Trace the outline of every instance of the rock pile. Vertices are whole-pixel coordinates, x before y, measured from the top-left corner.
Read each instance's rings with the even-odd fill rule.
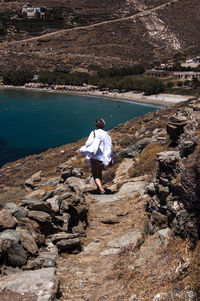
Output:
[[[61,172],[61,176],[57,178],[45,179],[40,171],[35,174],[24,183],[25,187],[29,194],[17,203],[8,203],[0,212],[0,254],[1,264],[24,269],[36,269],[46,267],[55,266],[57,257],[60,252],[78,252],[82,249],[80,237],[84,234],[87,224],[87,208],[83,192],[85,188],[84,180],[82,178],[82,172],[79,168],[74,168],[66,164],[64,164],[57,169]]]
[[[160,229],[168,227],[172,228],[174,234],[178,235],[184,238],[189,236],[193,241],[199,239],[199,226],[200,222],[198,217],[199,207],[197,200],[199,197],[198,187],[199,179],[198,172],[193,172],[198,170],[198,160],[195,160],[199,153],[199,147],[196,149],[198,143],[197,130],[199,117],[194,113],[198,104],[194,103],[187,112],[185,111],[176,115],[171,117],[167,127],[167,132],[169,135],[172,142],[175,142],[176,148],[170,151],[165,151],[157,154],[158,168],[156,179],[151,182],[147,188],[147,192],[151,197],[146,206],[147,211],[150,213],[151,229],[152,233]]]

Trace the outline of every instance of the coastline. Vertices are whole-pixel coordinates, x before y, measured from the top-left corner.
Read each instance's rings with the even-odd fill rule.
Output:
[[[87,91],[88,92],[82,91],[74,91],[60,90],[56,90],[48,88],[27,88],[24,86],[17,86],[5,85],[0,87],[0,89],[9,89],[20,90],[33,91],[51,93],[55,93],[71,95],[75,95],[90,96],[108,98],[114,99],[120,101],[127,101],[139,103],[143,104],[156,105],[163,107],[171,106],[172,105],[180,102],[185,101],[192,97],[189,96],[178,95],[170,94],[166,94],[162,93],[157,95],[144,96],[143,93],[126,92],[122,93],[117,92],[99,91],[101,90]]]

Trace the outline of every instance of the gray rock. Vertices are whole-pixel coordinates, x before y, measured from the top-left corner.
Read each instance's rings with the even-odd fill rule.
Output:
[[[52,216],[54,216],[55,213],[54,212],[50,207],[51,206],[47,203],[41,202],[40,203],[28,205],[27,208],[32,211],[36,211],[45,212]]]
[[[36,199],[29,199],[23,198],[25,199],[21,199],[20,202],[23,206],[25,206],[35,204],[39,204],[42,202]]]
[[[9,210],[5,209],[2,209],[4,210],[0,211],[0,230],[11,228],[14,228],[16,224],[16,220],[12,215],[12,214]]]
[[[25,186],[29,187],[33,189],[36,185],[36,184],[40,182],[42,178],[42,171],[40,171],[31,176],[31,178],[27,179],[25,182]]]
[[[35,190],[28,195],[27,194],[26,199],[40,199],[40,200],[44,198],[46,194],[46,192],[44,190],[40,189],[36,190]]]
[[[61,216],[56,216],[55,219],[55,223],[59,225],[60,225],[61,231],[65,231],[68,232],[70,223],[71,223],[71,218],[70,214],[66,213],[62,213],[64,214]]]
[[[62,200],[60,206],[61,213],[62,212],[68,212],[69,208],[69,201],[67,200]]]
[[[142,238],[141,232],[137,231],[133,231],[113,240],[108,243],[108,246],[112,248],[119,248],[126,247],[131,244],[132,246],[136,245],[138,240]]]
[[[176,114],[170,117],[170,121],[174,123],[178,123],[187,122],[187,118],[181,114]]]
[[[129,158],[132,157],[139,155],[144,148],[150,143],[151,143],[151,139],[146,138],[144,139],[143,139],[137,142],[130,147],[122,151],[122,156],[125,157]]]
[[[40,270],[32,271],[24,271],[14,275],[3,277],[1,277],[0,282],[0,292],[2,292],[3,296],[6,300],[10,300],[9,297],[11,293],[15,294],[15,299],[12,300],[18,300],[18,296],[20,300],[24,299],[29,300],[46,301],[55,300],[58,289],[58,281],[56,275],[55,268],[45,268]],[[8,294],[8,298],[6,299],[6,294]]]
[[[144,181],[136,181],[132,182],[128,182],[123,185],[122,186],[119,191],[119,195],[120,194],[126,195],[138,192],[140,193],[144,192],[146,186],[146,182]]]
[[[4,210],[5,209],[9,210],[12,214],[16,213],[19,209],[19,206],[14,203],[10,202],[12,203],[8,203],[4,206]]]
[[[45,186],[49,186],[53,187],[57,185],[58,184],[59,184],[60,177],[56,177],[49,179],[44,182],[39,186],[41,187]]]
[[[51,236],[51,239],[53,243],[56,243],[61,240],[66,239],[64,240],[76,238],[80,236],[79,234],[74,234],[63,232],[59,232],[61,233],[57,233]]]
[[[161,168],[163,165],[163,167],[171,165],[175,166],[176,162],[178,162],[180,159],[180,153],[177,151],[165,151],[157,154],[157,159],[159,163],[160,165],[161,163]]]
[[[158,184],[156,188],[156,193],[162,204],[164,202],[169,194],[169,187],[166,187],[160,184]]]
[[[144,258],[146,261],[149,257],[154,256],[156,257],[155,252],[162,246],[168,243],[171,231],[169,228],[166,228],[166,229],[158,231],[153,235],[147,238],[144,243],[141,247],[139,252],[140,254],[140,258]]]
[[[17,231],[21,232],[20,233],[20,237],[21,243],[24,249],[28,251],[30,254],[34,255],[38,252],[38,248],[34,238],[31,234],[29,230],[20,228],[18,226]]]
[[[76,249],[80,251],[81,249],[81,243],[79,239],[78,238],[74,238],[72,239],[67,239],[59,240],[56,244],[56,245],[61,252],[64,251],[70,251],[74,249]]]
[[[5,209],[9,210],[12,214],[17,220],[23,218],[27,216],[27,210],[22,207],[17,205],[14,203],[7,203],[4,208]]]
[[[159,230],[158,233],[159,237],[163,244],[166,244],[169,240],[171,233],[171,229],[167,227],[167,228]]]
[[[71,192],[68,185],[66,184],[58,184],[54,190],[54,195],[57,195],[66,194],[66,198],[69,197],[70,197],[71,193],[69,192]]]
[[[22,269],[25,270],[37,270],[42,268],[44,263],[44,259],[40,258],[36,257],[38,258],[28,260],[27,264],[25,266],[24,265]]]
[[[120,253],[120,249],[115,248],[112,248],[105,250],[101,252],[100,251],[100,255],[105,256],[115,255]]]
[[[51,198],[48,198],[46,202],[50,205],[51,209],[56,213],[58,213],[60,208],[60,205],[61,201],[58,196],[55,196]]]
[[[75,193],[80,193],[84,191],[86,188],[85,180],[79,178],[73,177],[69,177],[66,181],[67,185],[68,184],[72,191],[77,192]]]
[[[0,233],[0,240],[3,239],[3,240],[7,239],[15,243],[18,243],[20,240],[20,233],[18,231],[10,229],[8,229],[4,230],[4,231]]]
[[[31,180],[34,182],[40,182],[42,178],[43,174],[42,175],[42,171],[40,171],[36,173],[31,176]]]
[[[196,141],[192,140],[186,140],[182,141],[181,145],[179,145],[180,151],[180,153],[182,157],[186,157],[193,152],[194,152],[194,150],[197,144]]]
[[[28,212],[28,217],[36,221],[36,222],[40,222],[45,223],[43,222],[51,221],[51,217],[48,213],[40,211],[36,211],[32,210]]]
[[[82,170],[79,168],[74,167],[70,166],[66,163],[65,163],[61,165],[56,169],[62,173],[60,181],[63,182],[65,182],[67,178],[72,177],[76,177],[81,178],[83,174]]]
[[[8,261],[11,266],[17,266],[22,267],[20,266],[26,265],[27,261],[27,256],[23,248],[20,244],[16,243],[11,243],[11,245],[7,248],[6,253]]]

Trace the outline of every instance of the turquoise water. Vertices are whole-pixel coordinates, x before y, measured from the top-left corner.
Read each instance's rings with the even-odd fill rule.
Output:
[[[75,141],[88,135],[93,128],[94,123],[97,118],[104,118],[107,124],[106,128],[107,130],[117,125],[133,118],[158,109],[158,107],[154,106],[142,105],[125,102],[121,102],[108,99],[85,96],[72,96],[64,94],[49,93],[17,90],[2,90],[0,92],[0,166],[8,162],[33,154],[39,153],[49,148],[63,145]]]

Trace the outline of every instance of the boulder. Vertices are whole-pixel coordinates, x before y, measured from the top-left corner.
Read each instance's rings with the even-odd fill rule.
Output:
[[[7,229],[11,229],[15,227],[16,223],[16,219],[15,219],[10,211],[6,209],[2,209],[4,210],[0,211],[0,230]]]
[[[55,216],[55,223],[60,226],[62,231],[64,231],[68,232],[69,228],[69,224],[71,223],[71,218],[70,214],[66,213],[63,213],[62,216],[58,215],[60,216]]]
[[[42,202],[36,199],[31,199],[25,198],[20,200],[20,205],[25,206],[34,204],[38,204]]]
[[[25,182],[25,186],[29,188],[34,189],[35,186],[37,186],[37,184],[41,181],[42,177],[42,171],[40,171],[31,176],[31,178],[27,179]]]
[[[60,209],[60,205],[61,201],[59,197],[57,196],[55,196],[51,198],[48,198],[46,202],[50,205],[51,209],[56,213],[58,213]]]
[[[58,195],[60,196],[61,194],[65,194],[66,196],[66,198],[70,196],[71,195],[71,191],[68,185],[66,184],[58,184],[54,190],[54,195]]]
[[[143,193],[145,189],[146,185],[146,182],[144,181],[135,181],[133,182],[128,182],[126,183],[120,188],[119,193],[120,194],[126,195],[134,193]]]
[[[109,242],[108,245],[109,247],[114,248],[121,248],[126,247],[131,244],[133,247],[137,244],[138,240],[142,238],[141,232],[137,231],[133,231],[133,232],[126,233],[126,234]]]
[[[23,300],[46,301],[55,300],[56,296],[58,292],[58,280],[57,280],[55,268],[44,268],[39,270],[33,271],[25,271],[9,276],[1,277],[0,282],[0,298],[2,301],[11,300]],[[13,299],[9,298],[13,295]]]
[[[28,205],[27,207],[29,210],[30,211],[36,211],[45,212],[52,216],[53,217],[55,213],[54,212],[50,207],[51,206],[47,203],[41,202],[40,203]]]
[[[181,144],[180,146],[179,144],[180,152],[181,157],[189,157],[187,156],[194,152],[195,148],[197,144],[196,141],[192,140],[184,140]]]
[[[20,237],[21,243],[24,249],[28,251],[31,255],[35,255],[38,251],[38,248],[36,242],[34,238],[31,234],[29,230],[20,228],[18,226],[17,231],[20,232]]]
[[[14,203],[7,203],[4,208],[5,209],[9,210],[12,214],[17,220],[23,218],[27,216],[27,210],[22,207],[17,205]]]
[[[16,243],[12,242],[8,248],[6,250],[6,254],[8,261],[11,266],[17,266],[22,267],[20,266],[26,265],[27,261],[27,256],[22,246],[18,243]]]
[[[167,125],[167,132],[170,137],[171,140],[175,142],[177,142],[178,139],[180,135],[184,132],[184,128],[187,123],[187,118],[184,116],[180,114],[175,114],[175,115],[171,117],[169,123]]]
[[[39,231],[40,233],[40,228],[39,224],[35,221],[26,217],[27,218],[22,218],[20,221],[19,219],[18,226],[21,228],[29,230],[31,234],[37,242]]]
[[[0,240],[4,240],[6,239],[11,241],[15,243],[18,243],[20,240],[20,233],[18,231],[11,229],[8,229],[4,230],[4,231],[0,233]]]
[[[65,163],[61,165],[57,168],[57,172],[58,171],[62,173],[60,180],[61,183],[65,182],[67,178],[72,177],[74,177],[81,178],[83,174],[82,170],[79,168],[74,167],[70,166],[66,163]]]
[[[36,190],[32,192],[26,196],[26,199],[41,199],[45,197],[46,193],[43,189],[39,189],[37,190]]]
[[[64,251],[69,251],[69,252],[74,250],[75,249],[79,251],[81,250],[81,243],[79,239],[78,238],[74,238],[72,239],[65,239],[59,240],[56,244],[57,247],[59,251],[63,252]]]
[[[40,222],[44,223],[48,221],[51,221],[52,217],[51,219],[51,215],[45,212],[39,211],[30,210],[28,213],[28,217],[31,219],[35,220],[37,222],[42,223]]]
[[[146,138],[144,139],[143,139],[130,146],[130,147],[126,149],[121,152],[122,157],[131,158],[136,156],[140,154],[145,147],[150,143],[151,143],[151,139]]]
[[[73,192],[80,193],[84,191],[85,189],[86,191],[86,185],[85,180],[75,177],[70,177],[68,178],[67,178],[66,182],[69,186],[70,188]]]
[[[53,187],[57,185],[58,184],[59,184],[60,177],[53,177],[55,178],[51,178],[46,180],[41,183],[43,184],[40,184],[40,187],[47,186],[49,187],[50,185],[52,187],[53,185]]]
[[[51,236],[51,238],[52,242],[56,244],[58,241],[65,239],[65,240],[70,239],[76,238],[80,236],[81,235],[69,233],[63,232],[59,232],[61,233],[57,233]]]

